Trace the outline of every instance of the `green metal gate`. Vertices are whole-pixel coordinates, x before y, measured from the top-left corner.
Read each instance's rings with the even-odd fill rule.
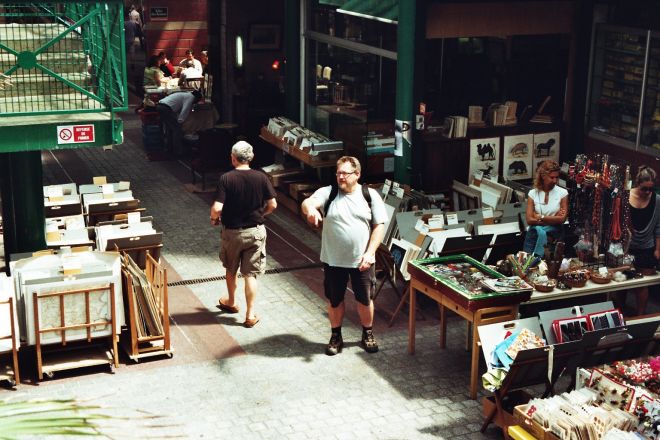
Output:
[[[101,2],[88,1],[80,2],[63,1],[55,2],[0,2],[0,153],[37,150],[107,145],[122,142],[122,123],[114,113],[127,110],[126,62],[123,26],[123,2],[117,0]]]

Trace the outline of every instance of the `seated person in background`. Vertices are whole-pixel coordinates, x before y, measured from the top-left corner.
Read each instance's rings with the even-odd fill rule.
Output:
[[[165,52],[161,51],[158,55],[160,63],[159,67],[163,73],[164,76],[170,78],[175,76],[176,69],[171,62],[167,56]]]
[[[163,73],[160,68],[160,61],[158,55],[152,55],[149,59],[148,64],[144,71],[144,75],[143,82],[144,87],[158,87],[165,86],[169,83],[169,78],[165,77]]]
[[[201,77],[203,73],[203,67],[201,62],[194,57],[194,53],[192,49],[188,49],[185,53],[186,53],[186,57],[180,61],[179,66],[182,71],[186,71],[188,77]],[[191,68],[193,70],[187,70]],[[194,72],[197,75],[193,75]]]
[[[539,165],[534,181],[534,188],[528,192],[526,215],[526,221],[529,227],[525,239],[523,250],[528,253],[532,253],[536,256],[543,257],[549,234],[558,238],[562,232],[562,226],[566,219],[568,211],[568,194],[567,190],[556,185],[558,180],[560,168],[556,161],[546,160]]]
[[[208,64],[209,64],[208,51],[206,50],[202,50],[200,54],[200,63],[201,61],[203,75],[210,73]]]

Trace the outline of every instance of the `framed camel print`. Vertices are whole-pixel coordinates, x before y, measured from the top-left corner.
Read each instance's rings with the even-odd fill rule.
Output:
[[[470,161],[469,176],[479,172],[486,176],[494,177],[498,174],[500,158],[500,137],[494,137],[492,138],[470,139]]]

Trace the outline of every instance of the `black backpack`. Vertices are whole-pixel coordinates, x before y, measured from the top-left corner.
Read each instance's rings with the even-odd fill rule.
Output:
[[[329,197],[324,206],[323,213],[325,217],[327,215],[330,204],[333,202],[337,195],[339,190],[337,185],[333,183]],[[371,197],[369,191],[369,187],[365,185],[361,185],[362,190],[362,194],[364,198],[367,202],[370,209],[371,209]]]

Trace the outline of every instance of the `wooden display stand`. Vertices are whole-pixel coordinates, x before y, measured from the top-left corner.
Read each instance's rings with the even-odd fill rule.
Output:
[[[139,337],[137,329],[138,307],[136,300],[136,295],[131,276],[126,270],[122,269],[124,284],[124,292],[125,300],[128,305],[128,317],[127,321],[130,337],[130,341],[122,337],[122,345],[131,359],[137,363],[141,358],[162,355],[173,356],[170,340],[170,332],[168,306],[167,279],[166,269],[155,260],[147,250],[145,272],[148,283],[151,285],[157,304],[159,315],[162,320],[163,332],[162,336],[151,336]]]
[[[522,388],[540,384],[545,384],[544,398],[551,395],[558,380],[567,371],[573,372],[571,387],[575,385],[575,373],[578,368],[588,368],[621,360],[632,359],[647,355],[656,355],[660,349],[660,337],[656,336],[660,320],[636,323],[623,327],[586,332],[581,340],[533,349],[519,351],[501,386],[492,397],[485,397],[483,403],[485,419],[480,432],[484,432],[490,423],[496,423],[508,437],[508,426],[515,424],[512,413],[504,409],[504,400],[511,399],[516,401],[515,405],[527,403],[518,398]]]
[[[140,243],[142,236],[126,237],[118,239],[109,239],[107,245],[107,249],[114,249],[116,252],[128,254],[138,265],[141,269],[145,270],[148,263],[148,256],[152,256],[156,261],[160,261],[160,253],[163,246],[162,241],[162,233],[157,233],[144,236],[144,243],[154,239],[158,239],[159,243],[146,243],[142,245],[134,245]]]
[[[58,371],[106,364],[110,365],[111,371],[118,366],[117,335],[115,331],[116,323],[114,285],[110,284],[101,287],[37,294],[33,294],[33,302],[38,379],[42,381],[44,374],[51,378],[54,372]],[[43,333],[56,332],[61,333],[61,344],[64,348],[69,342],[66,337],[66,330],[86,329],[86,344],[72,344],[75,350],[65,350],[61,348],[50,350],[47,354],[42,348],[41,338]],[[90,303],[90,293],[99,291],[109,291],[109,301],[111,312],[111,319],[91,322]],[[39,302],[45,298],[58,298],[60,315],[60,325],[55,327],[40,328]],[[86,319],[84,323],[70,324],[65,324],[65,302],[64,298],[69,295],[83,295],[85,300],[85,313]],[[105,349],[98,350],[99,346],[91,343],[93,338],[92,333],[94,327],[110,326],[111,330],[110,336],[112,348],[111,352]]]
[[[10,335],[0,336],[0,340],[10,339],[12,342],[11,356],[12,360],[12,367],[8,366],[0,366],[0,380],[7,380],[13,387],[20,382],[20,377],[18,359],[15,334],[16,330],[16,324],[14,318],[14,298],[9,298],[4,301],[0,301],[0,306],[7,305],[8,309],[11,332]],[[6,320],[6,317],[1,318]]]
[[[147,209],[139,207],[140,201],[137,199],[126,201],[109,201],[102,203],[97,203],[90,205],[89,212],[84,214],[87,218],[87,226],[95,226],[98,222],[114,220],[117,215],[130,213],[131,212],[143,212]]]
[[[318,155],[314,156],[299,148],[292,146],[286,142],[269,132],[266,127],[262,127],[260,131],[259,137],[268,143],[287,154],[288,154],[312,168],[332,167],[336,166],[336,161],[344,152],[333,152],[321,153]]]

